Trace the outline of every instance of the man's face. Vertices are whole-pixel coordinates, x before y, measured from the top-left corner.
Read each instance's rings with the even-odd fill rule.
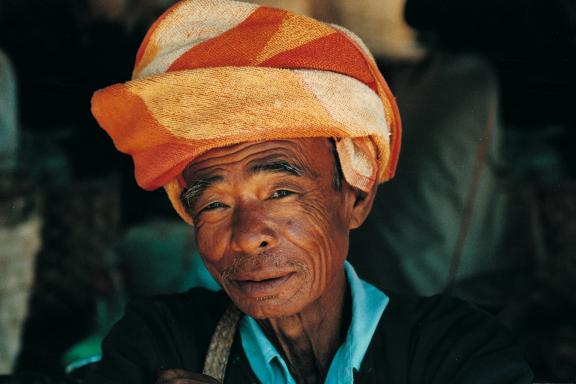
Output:
[[[252,142],[210,151],[190,164],[183,174],[187,187],[183,195],[188,204],[195,226],[198,249],[208,269],[219,282],[235,304],[244,312],[256,318],[266,318],[286,316],[298,313],[330,291],[330,287],[344,282],[343,264],[348,251],[348,237],[351,221],[354,194],[346,182],[340,191],[334,185],[334,159],[328,139],[319,138],[258,142]]]

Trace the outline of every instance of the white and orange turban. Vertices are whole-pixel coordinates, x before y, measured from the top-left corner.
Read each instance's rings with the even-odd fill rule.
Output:
[[[210,149],[250,141],[312,137],[334,137],[344,177],[350,185],[365,191],[393,177],[400,149],[401,129],[399,114],[394,98],[368,50],[358,37],[345,29],[283,10],[230,0],[183,0],[164,13],[151,27],[138,50],[132,80],[96,91],[92,99],[92,114],[112,138],[117,149],[134,157],[136,182],[144,189],[152,190],[163,186],[176,210],[186,222],[191,221],[179,199],[184,185],[180,174],[190,162]],[[377,170],[372,165],[371,157],[377,164]]]

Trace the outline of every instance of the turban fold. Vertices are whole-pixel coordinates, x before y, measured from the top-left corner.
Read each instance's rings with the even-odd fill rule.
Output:
[[[383,182],[393,177],[399,153],[401,133],[399,113],[394,98],[368,50],[358,37],[345,29],[283,10],[228,0],[184,0],[169,9],[152,25],[138,51],[132,80],[96,91],[92,99],[92,114],[112,138],[117,149],[134,157],[136,182],[143,188],[149,190],[164,187],[177,212],[189,223],[190,219],[180,201],[180,194],[184,186],[181,177],[183,169],[197,157],[214,148],[251,141],[312,137],[334,137],[344,177],[354,187],[367,191],[377,182]]]

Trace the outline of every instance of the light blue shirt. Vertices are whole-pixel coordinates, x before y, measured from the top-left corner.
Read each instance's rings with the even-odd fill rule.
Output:
[[[370,284],[360,279],[351,265],[345,261],[345,270],[352,299],[352,314],[351,323],[344,342],[337,351],[331,363],[325,383],[330,384],[353,384],[353,370],[359,370],[363,359],[382,315],[389,301],[388,296]],[[286,363],[275,347],[268,339],[254,318],[245,315],[241,320],[239,327],[242,344],[250,365],[260,382],[268,384],[296,384],[289,371]]]

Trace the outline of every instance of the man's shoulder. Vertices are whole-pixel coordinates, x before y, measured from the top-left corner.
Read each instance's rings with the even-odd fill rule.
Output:
[[[102,346],[103,355],[101,361],[89,377],[88,383],[129,383],[154,382],[159,369],[163,367],[177,368],[200,373],[211,336],[220,318],[228,306],[230,301],[224,292],[215,292],[200,288],[194,288],[182,293],[153,296],[133,300],[127,305],[124,316],[118,321],[104,340]]]
[[[444,295],[421,297],[401,294],[387,293],[390,299],[389,303],[382,317],[372,344],[369,360],[376,359],[368,364],[389,374],[399,375],[414,382],[427,382],[432,374],[436,379],[431,382],[446,383],[458,382],[475,383],[531,383],[531,372],[525,361],[523,352],[512,333],[492,315],[462,300]],[[386,363],[380,369],[377,363],[378,356],[387,356]],[[505,380],[510,374],[516,379]]]
[[[214,291],[198,287],[196,287],[184,292],[151,296],[134,299],[127,305],[126,314],[136,313],[145,318],[169,319],[172,325],[183,323],[190,325],[200,323],[214,324],[215,325],[230,303],[228,296],[222,291]]]
[[[201,305],[206,304],[226,305],[230,303],[228,297],[223,290],[219,290],[215,291],[201,287],[194,287],[182,292],[156,295],[139,298],[133,301],[136,303],[146,303],[154,305],[165,306],[172,308],[183,306],[188,306],[193,303]]]
[[[470,335],[493,335],[498,334],[501,338],[512,339],[513,337],[506,327],[493,315],[461,299],[441,294],[425,297],[403,294],[389,294],[390,301],[381,321],[381,327],[395,329],[418,339],[429,338],[442,334],[443,339],[450,337],[458,338],[465,334]]]
[[[493,316],[470,303],[455,297],[441,294],[430,296],[420,296],[408,294],[396,293],[386,293],[390,299],[386,312],[393,318],[402,318],[404,322],[410,320],[416,323],[433,322],[456,316],[468,315],[485,318],[487,320],[494,321]]]

